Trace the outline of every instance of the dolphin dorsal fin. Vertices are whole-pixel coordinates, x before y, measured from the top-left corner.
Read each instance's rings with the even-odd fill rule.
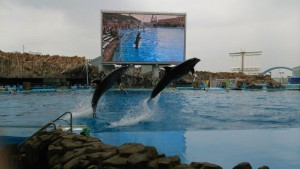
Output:
[[[164,66],[166,67],[162,67],[165,69],[165,73],[166,73],[170,72],[173,68],[168,66]]]
[[[195,72],[194,68],[192,68],[191,71],[192,74],[196,73]]]

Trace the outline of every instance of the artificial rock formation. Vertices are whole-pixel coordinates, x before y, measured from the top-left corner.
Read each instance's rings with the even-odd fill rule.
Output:
[[[16,53],[2,52],[0,49],[0,78],[58,78],[65,77],[62,72],[84,64],[85,64],[85,58],[76,56],[70,57],[55,55],[52,56],[48,55],[38,55],[26,53],[22,53],[14,52]]]
[[[193,162],[189,165],[185,164],[181,164],[180,158],[176,156],[167,157],[163,154],[158,153],[155,147],[147,146],[137,143],[130,143],[124,144],[119,147],[102,143],[99,139],[83,135],[73,134],[59,130],[55,130],[48,132],[42,132],[18,147],[15,145],[9,145],[0,151],[0,168],[17,169],[87,169],[221,169],[223,168],[215,164],[204,162]],[[251,165],[246,162],[237,165],[233,169],[251,169]],[[263,166],[265,169],[267,166]]]

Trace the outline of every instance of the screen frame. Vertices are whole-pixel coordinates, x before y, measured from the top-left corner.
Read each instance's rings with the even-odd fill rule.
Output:
[[[166,12],[151,12],[131,11],[121,11],[105,10],[101,10],[100,13],[100,52],[101,64],[104,65],[177,65],[185,61],[186,59],[186,31],[187,21],[187,17],[186,13],[182,13]],[[103,26],[103,15],[107,13],[110,14],[116,13],[119,14],[129,14],[148,15],[172,15],[176,16],[176,15],[184,17],[184,44],[183,61],[172,61],[160,62],[162,61],[154,62],[135,62],[115,61],[102,62],[104,52],[103,51]]]

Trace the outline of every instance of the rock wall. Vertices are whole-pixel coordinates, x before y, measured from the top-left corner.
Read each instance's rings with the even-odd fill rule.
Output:
[[[196,71],[195,73],[197,76],[196,81],[198,80],[203,81],[211,79],[233,79],[237,78],[242,79],[246,83],[267,83],[269,82],[276,83],[269,75],[261,76],[246,75],[246,74],[239,72],[240,73],[224,72],[216,72],[216,73],[204,71]],[[187,82],[192,83],[194,76],[195,75],[189,74],[185,76],[184,75],[183,80]]]
[[[48,132],[42,132],[35,136],[24,144],[17,148],[16,146],[9,145],[0,151],[0,168],[7,169],[77,169],[223,169],[218,165],[205,162],[192,162],[190,165],[182,164],[178,156],[173,156],[167,157],[163,154],[158,153],[155,147],[147,146],[137,143],[130,143],[124,144],[119,147],[102,143],[101,141],[96,138],[64,132],[60,130],[55,130]],[[243,162],[233,167],[233,169],[252,169],[251,165],[247,162]],[[268,166],[263,166],[258,169],[268,169]]]
[[[72,57],[68,57],[55,55],[54,56],[46,55],[37,55],[26,53],[16,53],[2,52],[0,49],[0,78],[86,78],[85,58],[76,56]],[[249,76],[242,73],[219,72],[215,73],[203,71],[198,71],[194,73],[197,75],[196,81],[203,81],[211,79],[231,79],[238,78],[243,79],[247,84],[254,83],[267,83],[271,82],[276,85],[276,82],[272,80],[270,76]],[[141,73],[141,69],[137,68],[131,73],[127,73],[126,75],[124,84],[130,88],[148,88],[153,86],[157,80],[152,79],[152,74],[148,73],[143,75]],[[99,71],[98,66],[94,66],[90,65],[88,69],[89,69],[89,79],[95,79],[100,77],[104,73]],[[189,74],[183,77],[182,76],[182,81],[188,83],[192,83],[194,79],[194,75]],[[165,71],[161,70],[160,75],[162,77]],[[110,44],[113,45],[114,43]]]
[[[68,57],[55,55],[52,56],[48,55],[35,55],[27,53],[16,53],[2,52],[0,49],[0,78],[58,78],[63,77],[62,71],[64,71],[85,63],[85,58],[76,56],[72,57]]]

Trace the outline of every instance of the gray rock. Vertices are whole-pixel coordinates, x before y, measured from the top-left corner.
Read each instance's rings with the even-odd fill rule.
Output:
[[[166,157],[158,159],[158,168],[161,169],[171,169],[175,167],[176,165],[180,165],[181,164],[180,159],[178,156],[173,156],[169,157]]]
[[[109,166],[116,167],[125,168],[125,167],[127,163],[127,158],[122,157],[118,155],[116,155],[103,161],[102,164],[104,166]]]
[[[160,158],[161,158],[158,153],[155,147],[151,146],[146,146],[145,149],[146,153],[148,154],[151,159]],[[163,157],[165,157],[164,155]]]
[[[83,147],[88,147],[88,146],[92,147],[95,151],[100,152],[107,150],[109,151],[111,148],[112,147],[108,148],[107,147],[105,148],[103,143],[99,142],[85,142],[87,143],[83,143]],[[118,148],[114,147],[115,150]]]
[[[50,168],[52,169],[62,169],[64,167],[60,164],[58,164],[53,167]]]
[[[38,137],[41,142],[43,142],[50,141],[53,136],[54,135],[49,135],[46,133],[43,135],[41,135]]]
[[[81,159],[79,159],[78,167],[76,168],[81,168],[86,169],[89,165],[90,167],[90,161]]]
[[[64,152],[63,147],[60,146],[50,145],[48,147],[48,156],[52,156],[58,154],[63,154]]]
[[[92,165],[88,167],[86,168],[88,169],[98,169],[100,168],[96,165]]]
[[[136,153],[141,153],[145,151],[146,149],[146,147],[144,145],[136,143],[126,143],[128,144],[124,144],[119,147],[118,150],[121,157],[128,157],[133,154]]]
[[[167,156],[163,153],[162,154],[158,154],[158,157],[156,158],[162,158]]]
[[[246,162],[241,162],[243,163],[240,163],[234,167],[232,168],[235,169],[252,169],[252,165],[251,167],[250,163]]]
[[[127,166],[128,168],[137,169],[144,169],[148,168],[148,165],[150,158],[148,154],[132,154],[127,160]]]
[[[54,145],[60,145],[60,144],[63,139],[64,138],[59,137],[58,138],[54,140],[51,144]]]
[[[148,165],[149,167],[149,169],[158,169],[158,159],[153,159],[155,160],[151,160]]]
[[[87,158],[92,164],[96,164],[100,163],[105,160],[117,154],[117,152],[115,149],[114,151],[108,152],[98,152],[90,154],[87,154]]]
[[[155,147],[145,146],[141,144],[133,143],[124,144],[119,147],[102,143],[101,141],[96,138],[69,133],[58,130],[48,132],[42,132],[35,136],[19,148],[18,156],[19,164],[14,166],[22,166],[21,163],[29,167],[16,167],[22,169],[28,168],[35,169],[47,168],[60,169],[64,168],[69,169],[75,168],[82,169],[122,169],[126,168],[133,169],[221,169],[223,168],[215,164],[204,162],[193,162],[189,165],[181,164],[179,156],[166,157],[165,154],[159,154]],[[233,169],[252,169],[251,165],[247,162],[236,165]],[[269,166],[262,166],[257,169],[269,169]]]
[[[64,165],[63,164],[63,169],[74,169],[79,168],[83,165],[86,165],[86,168],[89,164],[83,161],[86,159],[86,155],[82,155],[76,158],[74,158],[69,161]]]
[[[106,152],[108,152],[112,151],[117,150],[117,147],[113,145],[106,144],[102,144],[104,145],[101,145],[102,150]]]
[[[194,168],[188,165],[184,164],[180,165],[179,165],[174,168],[175,169],[194,169]]]
[[[218,165],[206,162],[193,162],[189,165],[196,169],[221,169],[223,168]]]
[[[67,139],[63,139],[60,143],[60,144],[64,149],[65,150],[71,150],[82,147],[82,144],[79,142],[75,142],[71,140]]]
[[[91,146],[87,146],[83,145],[84,149],[85,149],[85,153],[88,154],[97,152],[97,148],[96,150],[95,148]]]
[[[97,138],[89,136],[88,138],[87,136],[87,142],[98,142],[102,143],[101,140],[100,140]]]
[[[61,160],[63,164],[64,163],[65,163],[72,159],[73,159],[84,154],[85,154],[86,150],[86,148],[78,148],[80,149],[75,149],[71,151],[67,151],[63,156]]]
[[[101,168],[102,169],[126,169],[124,168],[114,167],[110,166],[106,166]]]
[[[60,137],[64,139],[73,140],[75,137],[75,135],[64,135]]]
[[[52,167],[57,165],[61,163],[61,155],[59,154],[55,154],[57,155],[53,155],[49,156],[48,161],[49,166]]]

